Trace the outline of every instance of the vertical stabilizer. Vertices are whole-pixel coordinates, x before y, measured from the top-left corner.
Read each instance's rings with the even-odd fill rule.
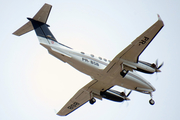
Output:
[[[32,19],[43,23],[46,23],[50,13],[52,7],[53,6],[45,3],[43,6]]]
[[[46,24],[42,22],[40,22],[30,18],[27,19],[30,20],[33,26],[37,36],[39,37],[37,38],[41,38],[42,41],[42,39],[56,41],[57,42],[55,38],[49,29],[47,24]]]
[[[28,22],[20,28],[13,33],[15,35],[20,36],[34,29],[39,40],[40,44],[55,44],[53,45],[57,44],[67,48],[73,49],[69,47],[58,42],[57,41],[53,34],[51,32],[48,27],[50,26],[46,24],[48,18],[52,7],[53,6],[45,3],[42,7],[36,14],[33,18],[26,18],[30,21]]]

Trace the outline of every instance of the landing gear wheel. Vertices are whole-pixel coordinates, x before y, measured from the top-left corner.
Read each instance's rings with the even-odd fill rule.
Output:
[[[96,101],[95,97],[94,99],[93,97],[90,101],[89,99],[90,104],[93,105]]]
[[[120,73],[120,75],[124,77],[127,73],[127,72],[124,68]]]
[[[149,102],[152,106],[153,105],[155,104],[155,101],[152,99],[150,99]]]

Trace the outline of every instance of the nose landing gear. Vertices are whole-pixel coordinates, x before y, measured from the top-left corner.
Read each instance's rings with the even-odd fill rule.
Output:
[[[150,93],[151,99],[149,101],[150,104],[153,105],[155,104],[155,102],[152,98],[152,93]]]

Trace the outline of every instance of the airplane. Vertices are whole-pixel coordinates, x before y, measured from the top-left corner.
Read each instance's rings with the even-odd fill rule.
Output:
[[[157,61],[154,63],[150,63],[139,60],[139,57],[146,48],[163,27],[164,25],[162,20],[158,14],[158,20],[150,27],[123,50],[118,54],[116,55],[112,61],[110,61],[104,58],[95,56],[92,54],[77,51],[70,47],[58,42],[54,36],[49,29],[50,26],[46,23],[52,7],[52,5],[45,3],[39,11],[35,15],[33,18],[27,18],[29,21],[13,33],[15,35],[20,36],[30,31],[34,30],[38,38],[40,44],[48,50],[49,54],[66,63],[67,63],[79,71],[88,75],[93,79],[78,91],[64,106],[56,115],[65,116],[69,114],[84,104],[89,101],[90,104],[94,104],[96,102],[96,98],[101,100],[104,98],[113,101],[118,102],[122,102],[130,99],[128,98],[132,91],[137,91],[145,94],[149,94],[151,99],[148,102],[152,105],[156,104],[152,97],[152,93],[156,90],[151,83],[144,78],[139,75],[136,71],[152,74],[157,72],[161,72],[160,69],[163,65],[163,62],[159,67]],[[111,89],[115,86],[123,87],[123,88],[131,90],[128,94],[127,93]]]

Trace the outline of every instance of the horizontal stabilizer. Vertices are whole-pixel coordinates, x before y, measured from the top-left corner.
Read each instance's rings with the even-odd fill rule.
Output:
[[[13,33],[15,35],[19,36],[24,34],[34,29],[31,22],[30,21],[28,22],[20,28]]]
[[[46,23],[50,12],[52,7],[52,6],[48,4],[44,4],[43,6],[32,19],[43,23]],[[30,21],[28,22],[20,28],[13,33],[15,35],[19,36],[24,34],[34,29],[31,22]]]

